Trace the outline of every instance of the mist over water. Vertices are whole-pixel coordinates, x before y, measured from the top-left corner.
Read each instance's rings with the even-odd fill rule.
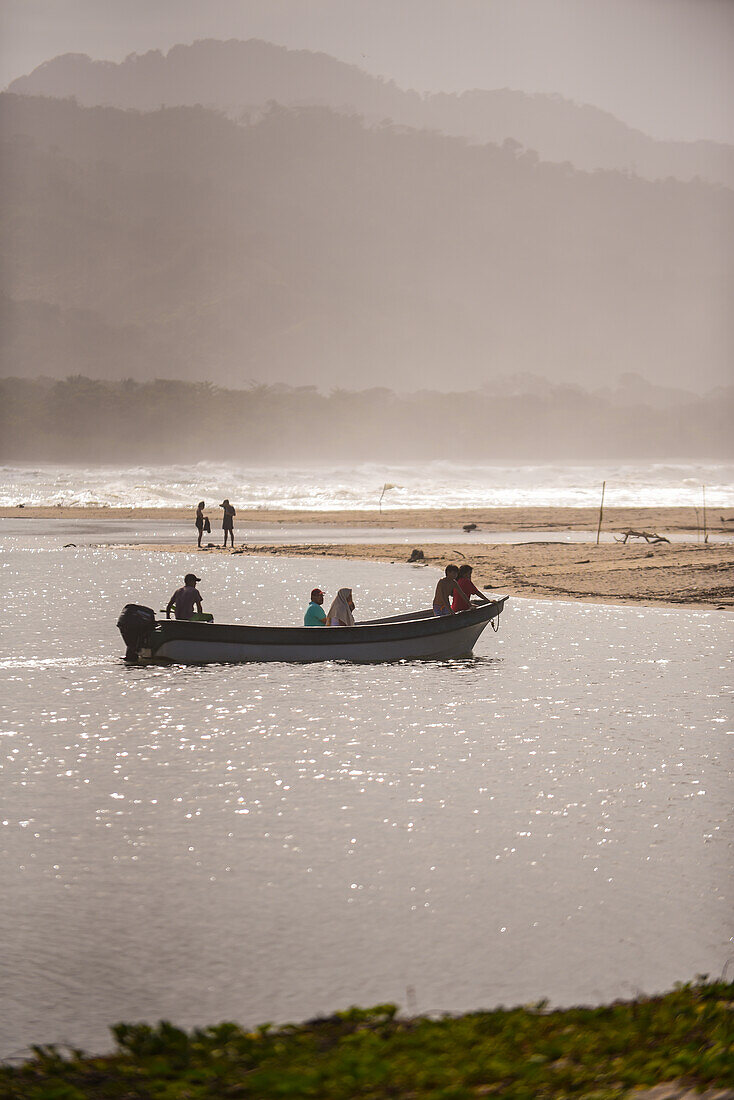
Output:
[[[365,463],[352,467],[347,465],[253,466],[204,462],[188,466],[6,466],[0,468],[0,506],[88,506],[93,505],[136,508],[193,507],[202,496],[213,509],[226,495],[241,509],[291,509],[315,511],[338,509],[375,510],[385,487],[382,503],[384,513],[396,508],[487,507],[597,507],[602,481],[606,481],[605,503],[609,507],[701,507],[704,484],[709,507],[734,508],[734,464],[674,461],[657,463],[608,463],[521,465],[462,464],[439,461],[409,465]]]

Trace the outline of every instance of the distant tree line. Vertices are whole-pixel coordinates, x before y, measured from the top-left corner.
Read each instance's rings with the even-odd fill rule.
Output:
[[[318,108],[289,110],[273,105],[253,125],[241,125],[205,108],[173,108],[144,114],[107,108],[84,109],[72,102],[1,94],[0,99],[0,254],[0,374],[62,378],[75,373],[106,379],[167,377],[237,387],[249,378],[298,386],[376,385],[404,389],[480,388],[489,373],[542,368],[547,375],[593,387],[622,370],[637,371],[660,384],[702,388],[729,384],[734,326],[731,309],[734,190],[701,182],[645,181],[617,171],[579,172],[569,163],[547,163],[516,144],[475,146],[453,137],[386,124],[367,128],[360,119]]]
[[[716,390],[701,398],[691,394],[674,407],[658,408],[642,403],[621,404],[602,393],[592,393],[575,386],[547,384],[540,392],[504,392],[501,386],[471,393],[424,391],[401,395],[384,388],[322,392],[312,386],[254,385],[237,391],[212,385],[160,379],[150,382],[106,381],[75,375],[64,380],[0,378],[0,460],[7,462],[189,462],[235,458],[259,463],[330,460],[374,460],[411,461],[438,458],[464,461],[687,457],[726,458],[732,455],[731,427],[734,411],[734,387]]]

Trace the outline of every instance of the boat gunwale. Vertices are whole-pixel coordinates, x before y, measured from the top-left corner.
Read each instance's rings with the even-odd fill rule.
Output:
[[[452,633],[483,622],[487,622],[500,615],[508,596],[503,596],[498,599],[475,605],[471,609],[446,616],[435,616],[431,610],[380,620],[362,622],[349,627],[257,626],[243,624],[223,624],[177,620],[157,620],[150,636],[150,643],[153,653],[169,641],[185,641],[204,643],[256,644],[266,646],[289,646],[300,644],[316,648],[325,646],[371,644],[382,641],[393,642],[444,633]]]

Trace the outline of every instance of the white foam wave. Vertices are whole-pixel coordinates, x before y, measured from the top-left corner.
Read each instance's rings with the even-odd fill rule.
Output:
[[[202,497],[212,509],[227,495],[239,509],[364,510],[376,508],[384,485],[390,485],[383,498],[383,509],[453,507],[598,506],[602,481],[606,481],[607,506],[668,506],[701,507],[705,484],[707,505],[716,508],[734,508],[734,464],[674,461],[653,463],[508,465],[465,465],[439,461],[423,464],[391,466],[375,463],[356,466],[258,467],[204,463],[188,466],[89,467],[79,466],[7,466],[0,469],[0,506],[85,506],[137,508],[191,507]]]

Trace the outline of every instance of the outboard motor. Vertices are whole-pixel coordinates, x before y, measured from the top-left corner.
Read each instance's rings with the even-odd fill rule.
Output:
[[[117,622],[117,626],[126,645],[125,660],[136,662],[138,658],[138,653],[145,638],[152,630],[155,624],[155,612],[151,609],[142,605],[126,604]]]

